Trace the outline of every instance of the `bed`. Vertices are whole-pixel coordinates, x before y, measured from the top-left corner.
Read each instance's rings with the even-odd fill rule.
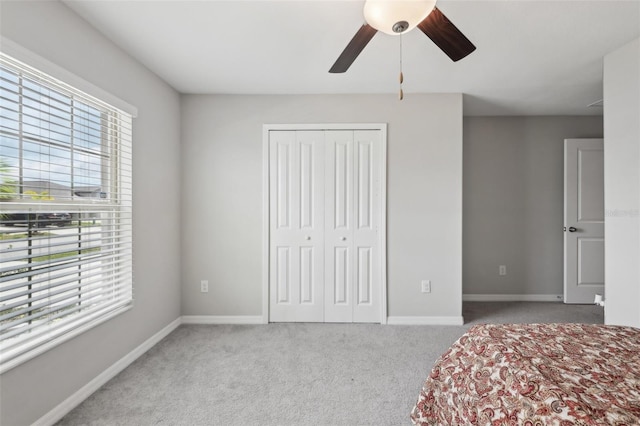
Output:
[[[492,324],[473,326],[439,358],[425,382],[411,415],[412,423],[422,425],[525,425],[530,426],[561,425],[640,425],[640,329],[628,327],[579,324]]]

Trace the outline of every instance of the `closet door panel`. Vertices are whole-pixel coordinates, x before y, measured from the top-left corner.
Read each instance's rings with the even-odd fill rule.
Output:
[[[322,131],[271,131],[269,140],[270,160],[270,309],[269,321],[274,322],[284,321],[291,322],[322,322],[324,318],[323,306],[324,302],[324,201],[324,136]]]
[[[326,283],[325,312],[325,322],[353,322],[354,256],[353,243],[352,239],[354,218],[354,190],[353,131],[326,131],[325,136],[326,161],[325,168],[325,277],[331,280]]]
[[[380,160],[381,135],[379,131],[354,131],[353,139],[354,159],[354,214],[355,224],[352,234],[354,257],[355,285],[353,289],[353,322],[380,322],[380,301],[381,297],[380,278],[381,264],[379,243],[380,203],[380,181],[381,177]]]

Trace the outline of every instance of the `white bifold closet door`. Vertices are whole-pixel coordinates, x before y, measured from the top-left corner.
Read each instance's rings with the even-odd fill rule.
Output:
[[[381,132],[377,130],[340,130],[306,131],[269,131],[270,173],[270,295],[269,320],[273,322],[381,322],[381,266],[379,241],[381,206],[379,189],[381,176],[380,164]]]

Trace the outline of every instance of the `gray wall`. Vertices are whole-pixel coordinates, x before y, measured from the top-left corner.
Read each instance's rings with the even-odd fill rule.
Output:
[[[605,323],[610,324],[628,325],[640,328],[640,147],[640,38],[604,57],[604,69],[605,191],[605,278],[606,286]]]
[[[463,294],[554,295],[563,294],[563,146],[565,138],[602,137],[603,131],[602,117],[464,117],[464,139]],[[498,265],[507,265],[507,276],[498,276]]]
[[[245,315],[258,316],[262,314],[262,186],[263,124],[287,123],[388,122],[388,316],[446,316],[457,317],[461,316],[462,190],[462,96],[458,94],[438,95],[408,95],[401,103],[393,96],[381,95],[359,96],[260,96],[188,95],[182,97],[183,189],[183,268],[182,315]],[[432,279],[432,294],[420,294],[420,279]],[[199,293],[200,279],[209,279],[209,293]]]
[[[180,315],[180,272],[179,203],[175,202],[179,194],[180,138],[180,110],[179,95],[162,81],[116,47],[60,2],[10,2],[2,1],[0,27],[2,35],[137,107],[140,115],[134,121],[133,147],[134,163],[133,189],[134,193],[134,289],[135,305],[133,309],[3,374],[0,378],[0,422],[3,426],[26,425],[37,420]]]

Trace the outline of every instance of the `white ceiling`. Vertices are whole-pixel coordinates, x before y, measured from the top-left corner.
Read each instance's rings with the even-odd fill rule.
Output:
[[[362,1],[297,0],[293,1],[148,0],[124,1],[62,0],[72,9],[123,49],[136,58],[181,93],[268,94],[331,94],[396,93],[398,88],[399,38],[379,32],[345,74],[329,74],[328,70],[363,22]],[[417,93],[464,92],[466,115],[522,115],[601,114],[601,109],[586,106],[602,98],[602,59],[604,55],[640,36],[640,0],[557,0],[549,1],[495,0],[440,0],[437,7],[477,46],[477,51],[455,64],[417,29],[403,36],[404,97]]]

